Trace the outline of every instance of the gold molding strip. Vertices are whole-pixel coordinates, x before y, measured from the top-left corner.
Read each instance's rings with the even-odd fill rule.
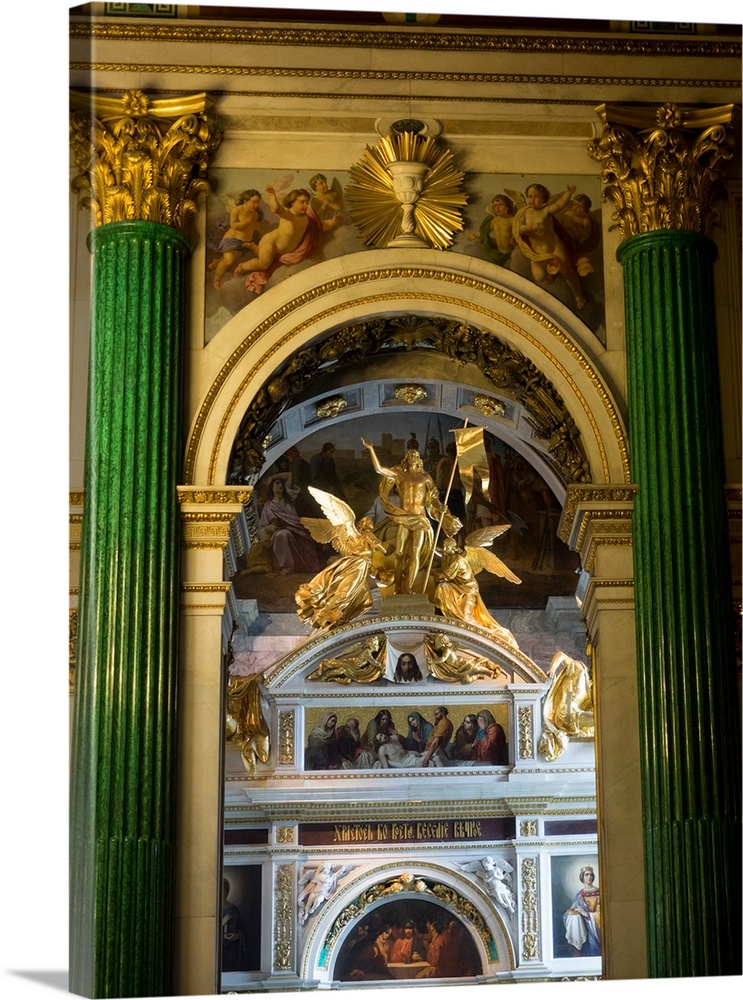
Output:
[[[241,26],[232,22],[228,25],[131,23],[90,21],[70,23],[70,39],[137,41],[160,41],[208,44],[231,44],[290,47],[322,47],[469,52],[504,52],[590,55],[703,57],[741,59],[741,42],[686,38],[662,39],[643,37],[621,37],[613,38],[573,35],[504,35],[481,32],[458,33],[430,30],[425,33],[338,28],[292,28],[284,24],[274,27]]]
[[[587,86],[604,89],[615,87],[693,88],[710,89],[738,87],[738,81],[724,78],[668,78],[578,75],[571,76],[530,74],[476,73],[421,71],[342,69],[329,70],[223,65],[211,65],[110,62],[71,62],[70,71],[93,73],[177,74],[261,78],[291,78],[332,80],[347,79],[373,81],[380,80],[446,82],[452,84],[506,84],[552,86]],[[476,101],[519,103],[575,103],[556,98],[499,98],[490,96],[437,95],[434,100],[457,101]],[[281,97],[321,99],[336,95],[327,91],[306,92],[281,93]],[[344,98],[357,98],[374,99],[378,94],[344,94]],[[210,90],[210,96],[229,95],[234,97],[235,91]],[[595,95],[578,102],[595,107]],[[395,98],[409,100],[408,94],[385,95],[385,99]],[[427,99],[422,95],[417,95],[417,99]]]

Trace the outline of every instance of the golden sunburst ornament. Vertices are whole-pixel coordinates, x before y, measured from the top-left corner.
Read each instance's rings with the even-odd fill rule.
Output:
[[[461,207],[467,203],[467,197],[462,188],[463,172],[455,170],[452,153],[432,136],[422,136],[412,131],[386,136],[374,147],[367,146],[361,160],[350,168],[351,182],[345,190],[352,219],[366,244],[376,248],[391,246],[431,247],[441,249],[451,246],[454,233],[463,229]]]

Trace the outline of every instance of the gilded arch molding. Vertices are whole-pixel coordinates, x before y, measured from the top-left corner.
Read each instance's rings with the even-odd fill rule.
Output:
[[[299,961],[300,973],[306,977],[330,972],[345,934],[364,914],[391,899],[420,898],[438,904],[460,917],[468,924],[484,963],[500,971],[515,967],[515,953],[512,933],[503,917],[474,880],[455,867],[444,867],[431,860],[422,861],[402,868],[397,864],[384,864],[362,871],[338,893],[311,931],[301,950]]]
[[[470,259],[462,266],[455,256],[441,251],[414,252],[384,250],[353,255],[348,261],[358,265],[340,274],[337,261],[328,261],[285,280],[233,318],[205,350],[219,354],[219,366],[195,413],[186,455],[185,483],[215,485],[225,481],[231,449],[243,414],[257,392],[291,356],[331,330],[356,321],[409,313],[443,316],[488,332],[524,355],[556,388],[578,427],[594,483],[629,482],[628,452],[623,420],[599,363],[600,348],[590,332],[567,308],[529,281],[499,270],[496,284],[492,266]]]

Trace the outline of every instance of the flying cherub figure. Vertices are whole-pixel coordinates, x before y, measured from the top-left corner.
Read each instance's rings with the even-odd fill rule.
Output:
[[[586,302],[568,245],[573,242],[566,229],[555,219],[555,215],[567,207],[576,189],[574,185],[569,185],[558,195],[553,196],[543,184],[533,183],[528,186],[524,197],[518,192],[509,190],[505,192],[519,205],[513,220],[513,234],[517,245],[530,263],[533,278],[537,283],[552,284],[556,274],[561,274],[573,294],[577,308],[582,309]]]
[[[372,521],[364,516],[356,523],[353,510],[343,501],[331,494],[310,486],[309,490],[322,509],[327,519],[302,517],[301,521],[316,541],[322,543],[331,543],[340,556],[323,569],[308,583],[300,585],[295,595],[299,617],[318,629],[344,624],[372,607],[372,598],[367,579],[370,573],[375,550],[385,551],[385,545],[374,534]]]
[[[444,615],[478,626],[494,633],[497,638],[517,649],[518,645],[510,631],[500,626],[490,614],[481,598],[475,575],[484,569],[515,584],[520,584],[521,580],[489,549],[494,539],[504,533],[511,525],[491,525],[470,533],[467,537],[463,548],[459,547],[454,538],[446,538],[440,554],[441,569],[434,595],[434,602]]]
[[[299,879],[297,899],[300,920],[303,924],[334,892],[340,879],[351,870],[353,866],[339,864],[335,865],[325,862],[317,866],[309,866],[304,869]]]
[[[511,865],[503,859],[487,856],[479,860],[467,863],[461,867],[476,875],[485,886],[489,894],[508,911],[512,913],[515,911],[515,897],[510,885],[513,869]]]

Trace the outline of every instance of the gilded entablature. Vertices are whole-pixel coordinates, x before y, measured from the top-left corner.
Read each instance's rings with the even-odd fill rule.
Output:
[[[661,56],[723,58],[740,59],[740,42],[693,38],[660,39],[644,37],[603,37],[572,35],[522,34],[468,33],[428,30],[424,33],[405,31],[384,31],[342,28],[293,28],[285,25],[270,27],[242,26],[233,22],[228,25],[211,25],[180,23],[91,22],[87,20],[70,24],[70,38],[130,41],[160,41],[208,44],[299,46],[332,46],[340,49],[365,47],[435,51],[467,51],[629,56]]]

